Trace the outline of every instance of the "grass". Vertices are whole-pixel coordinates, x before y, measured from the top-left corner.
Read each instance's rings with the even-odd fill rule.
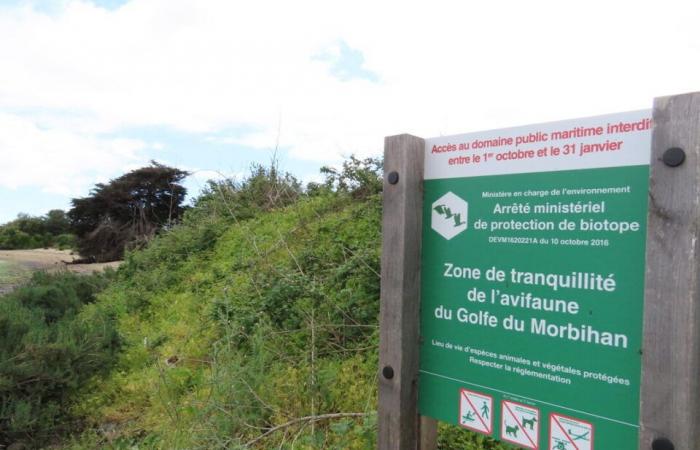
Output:
[[[28,279],[30,271],[18,264],[0,260],[0,293],[6,288],[16,285]]]

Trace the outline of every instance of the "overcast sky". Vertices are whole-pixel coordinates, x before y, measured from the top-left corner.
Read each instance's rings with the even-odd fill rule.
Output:
[[[217,173],[240,176],[252,162],[267,162],[277,146],[283,167],[307,181],[317,177],[319,166],[337,164],[346,156],[381,155],[383,136],[405,132],[428,137],[652,107],[652,97],[700,90],[700,1],[438,1],[374,1],[98,0],[0,0],[0,224],[23,212],[41,215],[52,208],[68,208],[70,197],[85,196],[94,183],[107,180],[153,159],[196,172],[187,183],[192,192]]]

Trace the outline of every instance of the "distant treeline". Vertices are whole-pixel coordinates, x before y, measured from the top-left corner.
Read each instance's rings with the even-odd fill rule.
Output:
[[[70,231],[70,221],[63,210],[56,209],[43,216],[31,216],[27,214],[20,214],[15,220],[0,226],[0,249],[8,250],[42,248],[53,247],[63,249],[73,248],[75,241],[75,237]]]
[[[151,165],[131,171],[105,184],[101,183],[95,185],[87,197],[72,199],[72,208],[66,212],[54,209],[44,216],[34,217],[21,213],[16,220],[0,226],[0,249],[9,250],[55,247],[62,249],[73,248],[88,261],[103,262],[119,260],[123,258],[125,251],[141,248],[162,230],[173,226],[179,222],[186,208],[183,205],[187,190],[180,184],[189,172],[162,165],[152,160]]]

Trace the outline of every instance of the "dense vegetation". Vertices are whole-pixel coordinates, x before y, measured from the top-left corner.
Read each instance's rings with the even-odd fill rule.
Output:
[[[376,368],[380,215],[379,192],[367,192],[360,198],[353,198],[354,188],[316,186],[313,195],[303,195],[297,181],[272,169],[257,168],[245,183],[214,183],[184,220],[182,225],[155,239],[145,251],[129,253],[115,283],[102,294],[100,303],[116,311],[125,349],[113,373],[85,395],[77,408],[98,427],[108,425],[110,433],[88,432],[75,444],[89,449],[107,442],[165,448],[235,448],[249,444],[258,449],[282,444],[282,448],[366,448],[374,437]],[[266,429],[293,422],[264,437]]]
[[[95,296],[108,282],[110,275],[78,276],[67,273],[52,275],[37,272],[28,284],[1,298],[0,307],[0,447],[19,441],[34,445],[45,442],[64,434],[74,426],[74,417],[70,412],[71,399],[92,376],[109,369],[118,346],[118,336],[112,319],[95,303]]]
[[[184,211],[182,204],[187,192],[180,182],[189,174],[184,171],[152,162],[150,166],[134,170],[115,179],[106,184],[97,184],[88,197],[72,199],[73,206],[68,213],[72,230],[77,236],[77,247],[82,256],[98,262],[114,261],[123,258],[124,250],[143,247],[161,228],[171,226],[179,220]]]
[[[44,216],[35,217],[25,214],[20,214],[15,220],[0,226],[0,249],[5,250],[28,249],[53,247],[63,249],[71,248],[74,244],[74,237],[70,232],[70,222],[65,212],[61,210],[52,210]]]
[[[350,159],[341,170],[325,169],[326,181],[302,188],[295,178],[271,168],[257,167],[246,181],[212,183],[178,225],[155,237],[145,249],[130,252],[109,286],[74,318],[96,317],[105,331],[93,345],[108,372],[92,372],[66,392],[71,399],[61,404],[62,416],[74,421],[76,433],[63,440],[63,448],[256,449],[367,449],[375,447],[381,200],[380,161]],[[454,427],[441,427],[441,449],[502,448],[491,442]],[[115,329],[117,339],[107,339]]]

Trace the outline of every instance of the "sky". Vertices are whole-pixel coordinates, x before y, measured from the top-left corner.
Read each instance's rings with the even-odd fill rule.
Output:
[[[321,165],[338,165],[349,156],[381,156],[384,136],[404,133],[431,137],[617,112],[650,108],[654,97],[700,90],[700,1],[538,1],[504,0],[496,2],[386,0],[323,1],[141,0],[0,0],[0,224],[23,212],[39,216],[54,208],[69,208],[71,198],[88,195],[91,187],[155,160],[193,172],[186,185],[194,196],[210,177],[242,177],[253,163],[268,163],[276,154],[281,167],[305,181],[318,180]]]

